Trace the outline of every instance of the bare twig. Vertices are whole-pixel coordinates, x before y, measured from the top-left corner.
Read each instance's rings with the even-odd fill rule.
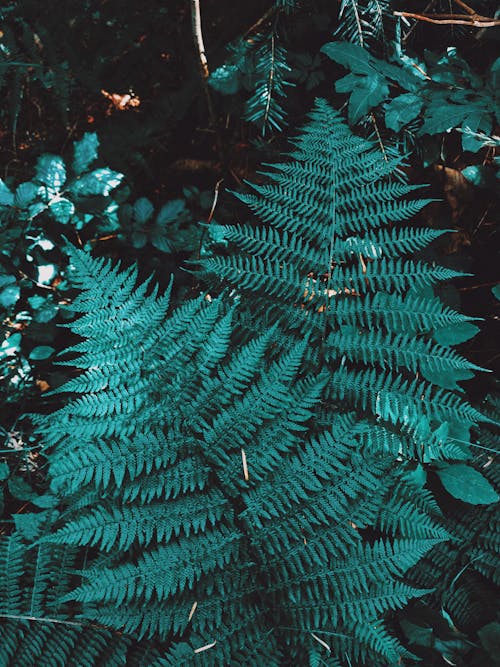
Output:
[[[470,7],[462,0],[454,0],[456,4],[466,11],[469,15],[474,16],[476,15],[476,12]]]
[[[373,113],[370,114],[371,118],[375,131],[378,141],[380,147],[385,161],[388,162],[388,159],[384,144],[383,143],[378,126],[376,119]]]
[[[482,288],[494,286],[498,284],[498,281],[492,281],[494,282],[489,282],[476,285],[469,287],[462,287],[458,288],[458,291],[470,291]]]
[[[500,20],[475,14],[474,16],[467,14],[435,14],[431,15],[419,14],[408,12],[401,12],[395,11],[392,15],[399,17],[411,18],[425,22],[441,25],[465,25],[471,27],[483,28],[500,26]]]
[[[262,25],[270,19],[277,10],[277,5],[273,4],[265,13],[265,14],[258,19],[254,24],[247,29],[243,36],[246,37],[259,30]]]
[[[219,193],[220,186],[222,183],[224,179],[219,179],[216,184],[215,186],[214,195],[212,206],[209,215],[207,219],[207,225],[208,223],[209,225],[212,220],[217,204]]]
[[[198,52],[200,65],[203,77],[206,80],[209,76],[209,71],[203,38],[201,23],[201,18],[199,0],[191,0],[191,11],[192,31],[195,44]]]
[[[418,24],[416,21],[405,34],[402,39],[403,42],[406,42],[409,38],[415,29]],[[424,14],[426,14],[431,10],[432,10],[436,2],[436,0],[431,0],[423,10]]]
[[[209,72],[208,62],[205,50],[202,31],[200,8],[199,0],[191,0],[191,13],[192,33],[194,42],[198,55],[202,80],[205,93],[211,125],[216,126],[216,121],[212,101],[208,84]]]

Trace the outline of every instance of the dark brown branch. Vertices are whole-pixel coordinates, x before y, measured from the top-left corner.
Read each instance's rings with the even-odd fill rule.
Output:
[[[465,25],[471,27],[483,28],[500,26],[500,20],[475,14],[473,16],[469,14],[435,14],[431,15],[419,14],[408,12],[393,12],[393,16],[411,18],[429,23],[441,25]]]

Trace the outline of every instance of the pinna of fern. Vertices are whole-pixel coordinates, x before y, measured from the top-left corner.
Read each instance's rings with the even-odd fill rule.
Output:
[[[70,607],[60,602],[61,598],[70,590],[74,580],[74,571],[77,565],[78,551],[73,547],[43,544],[33,547],[20,532],[0,537],[0,639],[0,664],[5,667],[56,667],[62,665],[69,667],[119,667],[125,664],[135,667],[150,667],[151,661],[160,657],[161,652],[155,648],[152,642],[126,636],[103,627],[92,626],[84,621],[73,619]]]

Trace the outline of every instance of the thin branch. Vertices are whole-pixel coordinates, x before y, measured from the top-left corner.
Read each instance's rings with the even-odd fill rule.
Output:
[[[406,42],[409,38],[415,29],[418,24],[416,21],[405,34],[402,39],[403,42]],[[436,2],[436,0],[431,0],[423,10],[424,14],[426,14],[431,10],[432,10]]]
[[[203,38],[201,22],[201,18],[199,0],[191,0],[191,15],[193,39],[198,52],[199,60],[203,78],[208,80],[209,74],[208,62],[207,60]]]
[[[427,15],[408,12],[393,12],[393,15],[399,17],[411,18],[425,22],[441,25],[465,25],[471,27],[483,28],[500,26],[500,20],[490,18],[478,15],[471,17],[467,14],[436,14],[431,16]]]
[[[498,281],[491,281],[493,282],[489,282],[476,285],[469,287],[461,287],[457,288],[459,292],[460,291],[470,291],[482,288],[494,286],[498,284]]]
[[[209,225],[212,220],[217,204],[219,193],[220,186],[222,183],[224,179],[220,178],[217,182],[215,186],[214,195],[212,206],[209,215],[207,219],[207,225],[208,223]]]
[[[277,10],[277,6],[275,4],[266,11],[264,15],[259,18],[251,27],[247,29],[242,38],[244,38],[259,30],[262,25],[270,19]]]
[[[459,5],[467,13],[472,16],[476,16],[476,12],[470,7],[462,0],[454,0],[455,4]]]
[[[371,118],[375,131],[378,141],[380,147],[385,161],[388,162],[388,158],[387,155],[381,136],[375,116],[372,112],[371,114]]]
[[[207,106],[211,125],[216,127],[216,120],[209,87],[208,80],[210,74],[205,49],[202,32],[200,8],[199,0],[191,0],[191,13],[192,33],[195,46],[198,54],[201,76],[207,102]]]

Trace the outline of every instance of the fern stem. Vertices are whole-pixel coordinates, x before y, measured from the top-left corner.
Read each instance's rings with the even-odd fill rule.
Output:
[[[69,621],[57,619],[37,617],[36,616],[20,615],[8,614],[0,613],[0,618],[15,620],[20,620],[35,621],[45,623],[61,624],[64,625],[82,627],[87,627],[86,624],[73,621]]]
[[[273,32],[271,36],[271,65],[269,73],[268,91],[266,105],[263,122],[262,132],[264,134],[269,114],[272,95],[274,83],[274,76],[275,54],[275,37]]]
[[[356,0],[351,0],[352,5],[354,14],[356,21],[357,28],[359,40],[361,46],[364,47],[364,42],[361,24],[358,11],[357,4]]]

